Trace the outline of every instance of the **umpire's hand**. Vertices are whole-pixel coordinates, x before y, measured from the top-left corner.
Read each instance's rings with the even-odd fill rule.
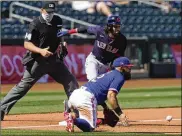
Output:
[[[49,50],[49,47],[46,48],[42,49],[40,49],[40,54],[44,57],[48,57],[52,55],[53,55],[53,53],[47,50]]]

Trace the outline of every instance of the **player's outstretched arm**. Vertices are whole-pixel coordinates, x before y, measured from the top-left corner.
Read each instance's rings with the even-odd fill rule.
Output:
[[[61,31],[57,33],[57,37],[63,37],[64,36],[73,34],[78,33],[87,33],[87,28],[77,28],[73,29],[65,31]]]
[[[107,97],[108,102],[113,110],[120,116],[122,113],[122,111],[118,103],[117,96],[116,98],[117,94],[114,90],[109,90]]]

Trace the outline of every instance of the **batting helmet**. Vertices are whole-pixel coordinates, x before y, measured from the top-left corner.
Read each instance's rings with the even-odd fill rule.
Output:
[[[126,66],[127,68],[127,66],[130,67],[134,65],[132,64],[131,64],[129,59],[126,57],[120,57],[116,59],[115,59],[112,65],[114,67]]]
[[[121,20],[119,16],[117,15],[112,15],[108,17],[107,21],[107,25],[121,25]]]

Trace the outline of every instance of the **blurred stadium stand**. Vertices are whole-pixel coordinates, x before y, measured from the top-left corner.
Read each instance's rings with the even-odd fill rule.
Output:
[[[110,7],[113,14],[117,14],[121,16],[124,27],[121,31],[128,37],[139,37],[146,36],[150,38],[176,38],[181,36],[181,17],[179,13],[173,12],[166,13],[157,8],[145,4],[131,3],[128,5],[115,5]],[[10,38],[16,39],[23,38],[25,34],[26,30],[28,26],[28,23],[20,21],[14,18],[10,19],[9,16],[9,11],[11,2],[6,1],[2,1],[1,4],[2,15],[1,26],[2,24],[1,31],[1,35],[3,39]],[[86,22],[97,25],[105,25],[106,21],[106,16],[99,13],[89,14],[83,11],[77,11],[72,9],[70,3],[64,3],[60,5],[59,4],[57,9],[57,13],[63,15]],[[41,14],[37,11],[14,5],[12,13],[25,17],[32,18]],[[41,8],[43,2],[37,1],[19,1],[22,3],[32,6],[36,7]],[[69,20],[63,20],[63,24],[65,28],[70,28],[71,24]],[[80,25],[75,24],[74,27],[79,27]]]

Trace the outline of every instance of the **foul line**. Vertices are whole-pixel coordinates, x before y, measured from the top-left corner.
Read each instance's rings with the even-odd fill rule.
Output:
[[[159,122],[163,121],[168,122],[168,121],[164,119],[160,119],[158,120],[132,120],[134,121],[130,120],[128,121],[130,122]],[[181,121],[182,119],[173,119],[170,121]]]
[[[41,126],[24,126],[10,127],[1,127],[1,129],[16,129],[31,128],[36,128],[51,127],[58,127],[63,125],[43,125]],[[163,121],[167,122],[168,121],[163,119],[161,120],[131,120],[128,122],[159,122]],[[181,121],[182,119],[172,119],[172,121]],[[120,122],[119,121],[117,125],[120,125],[122,123]]]
[[[3,127],[0,129],[17,129],[30,128],[36,128],[49,127],[57,127],[61,125],[43,125],[41,126],[25,126],[11,127]]]

